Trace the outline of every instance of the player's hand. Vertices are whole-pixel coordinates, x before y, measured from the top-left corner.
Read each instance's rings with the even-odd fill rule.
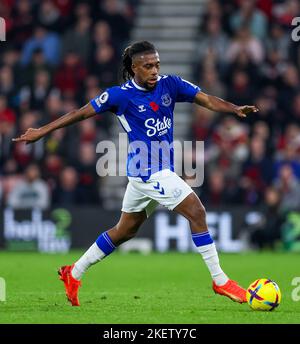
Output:
[[[18,142],[26,142],[26,144],[32,143],[38,140],[42,137],[44,136],[40,129],[29,128],[24,134],[19,137],[11,139],[13,140],[11,141]]]
[[[239,106],[236,108],[236,112],[235,113],[240,117],[247,117],[248,114],[253,112],[257,112],[259,111],[257,107],[256,106],[252,106],[247,105],[243,106]]]

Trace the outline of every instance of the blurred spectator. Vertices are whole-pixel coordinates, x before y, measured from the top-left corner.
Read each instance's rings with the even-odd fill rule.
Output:
[[[265,192],[264,197],[264,202],[261,210],[262,216],[260,220],[251,230],[251,234],[250,236],[252,245],[257,248],[262,249],[268,248],[272,249],[276,249],[276,244],[281,238],[281,228],[284,220],[284,216],[280,211],[280,195],[278,191],[273,187],[269,187]]]
[[[10,108],[8,107],[7,100],[6,96],[0,94],[0,113],[1,123],[4,122],[10,122],[15,123],[16,121],[16,117],[14,111]]]
[[[13,144],[13,156],[17,163],[20,170],[23,170],[29,164],[35,160],[42,157],[43,151],[41,148],[43,145],[43,141],[39,141],[33,144],[27,145],[23,143],[19,142]],[[19,128],[21,132],[25,132],[29,128],[37,128],[37,123],[39,119],[40,113],[32,111],[28,111],[23,114],[20,119],[20,128]]]
[[[241,29],[243,25],[247,25],[249,28],[252,34],[258,38],[263,40],[265,38],[267,31],[267,19],[264,13],[255,7],[257,0],[249,0],[245,1],[240,1],[240,9],[234,14],[230,18],[232,29],[237,32]]]
[[[15,132],[16,117],[13,110],[7,106],[7,100],[5,96],[0,94],[0,174],[2,169],[1,166],[5,161],[7,159],[10,157],[12,149],[12,143],[11,141],[14,136]]]
[[[106,44],[98,47],[95,52],[93,63],[91,68],[91,72],[99,77],[101,87],[106,88],[111,86],[117,82],[118,66],[116,61],[117,61],[114,49],[111,45]]]
[[[256,37],[252,35],[247,26],[242,26],[237,32],[234,40],[230,44],[225,54],[226,59],[230,63],[234,61],[241,51],[245,51],[253,63],[258,64],[262,62],[264,57],[264,50],[262,45],[260,41]]]
[[[15,102],[14,103],[15,91],[15,86],[13,72],[11,67],[4,65],[0,70],[0,94],[5,95],[7,98],[7,102],[8,106],[13,106]]]
[[[29,209],[34,208],[47,209],[50,204],[50,196],[49,191],[47,185],[40,177],[40,170],[38,166],[33,163],[26,168],[24,176],[24,180],[19,182],[15,186],[8,195],[7,205],[15,209]]]
[[[91,21],[90,17],[82,17],[78,19],[78,20],[75,26],[67,31],[63,36],[62,47],[62,53],[63,59],[69,51],[72,51],[80,57],[81,61],[85,62],[86,64],[90,55],[91,41],[90,35]]]
[[[120,3],[116,0],[102,0],[101,3],[102,16],[108,23],[112,31],[112,35],[117,43],[117,46],[120,47],[128,40],[129,36],[130,28],[131,28],[130,23],[126,17],[121,10]]]
[[[266,43],[267,52],[275,52],[279,55],[279,59],[282,61],[283,60],[287,60],[288,58],[289,49],[291,41],[290,36],[286,33],[281,25],[277,23],[273,23],[270,30],[270,36],[267,38]]]
[[[79,149],[79,153],[78,160],[76,166],[76,170],[78,171],[79,179],[78,189],[79,189],[81,203],[86,204],[98,204],[100,200],[99,197],[99,189],[98,191],[99,178],[96,172],[96,152],[94,144],[90,143],[90,138],[86,137],[80,145]]]
[[[276,159],[273,166],[275,177],[278,177],[280,168],[284,165],[289,165],[293,170],[293,172],[298,179],[300,179],[300,162],[299,158],[300,144],[300,127],[295,124],[289,124],[286,128],[284,134],[278,139],[276,155],[275,154]]]
[[[223,98],[225,97],[225,88],[223,84],[219,80],[217,71],[213,68],[209,68],[205,69],[201,78],[200,83],[203,90],[205,92],[209,94],[213,94],[218,97]]]
[[[31,59],[29,63],[25,66],[22,66],[20,73],[21,75],[18,77],[20,85],[26,85],[24,86],[32,85],[35,79],[36,73],[42,70],[43,71],[47,71],[51,77],[53,73],[53,69],[50,65],[45,59],[44,51],[40,48],[36,48],[32,53]]]
[[[86,68],[80,59],[80,56],[73,51],[69,51],[65,56],[62,64],[58,69],[55,75],[55,79],[54,81],[57,88],[61,91],[64,96],[75,97],[79,92],[82,84],[87,74],[87,70]]]
[[[1,178],[0,179],[0,209],[3,205],[3,200],[2,202],[3,194],[3,190]]]
[[[67,156],[66,152],[65,151],[67,145],[66,144],[66,128],[62,128],[60,129],[53,131],[55,132],[50,133],[48,137],[46,138],[45,139],[45,150],[46,154],[58,154],[63,156]]]
[[[54,66],[58,64],[60,60],[60,40],[58,35],[52,32],[47,31],[47,29],[42,26],[37,26],[34,31],[34,36],[25,42],[24,47],[22,54],[21,60],[22,64],[26,66],[30,63],[31,57],[34,51],[38,48],[40,48],[45,56],[45,60],[51,65]]]
[[[46,107],[46,112],[45,110],[46,116],[45,115],[44,118],[45,122],[53,121],[59,117],[63,114],[62,107],[62,102],[60,92],[56,89],[55,89],[51,91],[46,99],[45,103]]]
[[[201,35],[199,38],[197,47],[198,55],[200,62],[208,56],[213,57],[216,63],[222,63],[224,57],[224,53],[227,49],[229,43],[226,34],[222,30],[221,22],[219,18],[215,17],[208,17],[207,21],[206,21],[204,30],[201,30]]]
[[[290,64],[289,64],[285,70],[282,76],[282,82],[279,93],[278,98],[278,105],[281,110],[285,113],[286,122],[288,122],[291,115],[292,110],[292,106],[291,99],[293,99],[295,95],[296,96],[300,89],[300,86],[299,73],[297,69],[294,65]]]
[[[74,12],[75,18],[75,23],[78,19],[85,18],[90,18],[91,16],[91,7],[89,3],[85,1],[79,1],[75,6]]]
[[[251,77],[251,87],[254,88],[256,87],[259,81],[260,74],[256,64],[252,61],[249,55],[246,50],[241,50],[236,56],[234,60],[232,62],[228,64],[226,69],[223,73],[225,77],[224,79],[230,86],[233,82],[233,77],[236,73],[241,72],[242,72],[247,75],[247,76],[250,80]],[[253,96],[253,91],[252,93],[252,98]]]
[[[106,21],[102,20],[99,21],[95,23],[93,34],[93,42],[95,46],[94,49],[99,46],[103,44],[113,44],[113,41],[111,29],[109,25]]]
[[[300,127],[295,123],[290,123],[285,129],[283,133],[279,138],[277,142],[277,157],[282,158],[284,154],[284,149],[285,151],[286,147],[291,145],[294,146],[298,141],[300,137]]]
[[[275,4],[273,13],[277,21],[288,29],[290,29],[290,26],[293,18],[299,16],[300,10],[300,8],[299,1],[295,0],[288,0],[284,1],[279,1]]]
[[[258,120],[254,125],[252,129],[252,136],[255,136],[260,138],[264,140],[266,145],[268,145],[270,142],[270,132],[269,128],[265,122]]]
[[[296,147],[289,145],[288,144],[282,152],[282,156],[280,156],[278,160],[276,160],[273,166],[275,176],[277,177],[278,176],[283,165],[289,165],[293,171],[294,175],[298,178],[300,178],[300,167],[299,154],[297,151]]]
[[[296,94],[292,101],[292,113],[294,121],[295,122],[299,124],[300,124],[300,92]]]
[[[247,123],[250,124],[254,129],[253,125],[260,122],[265,123],[268,127],[268,131],[270,131],[276,127],[277,123],[273,121],[275,117],[276,118],[277,111],[276,100],[274,99],[268,95],[263,91],[262,92],[255,100],[255,105],[258,107],[259,111],[255,116],[249,116],[246,120]]]
[[[231,116],[225,116],[212,134],[212,144],[210,148],[210,159],[208,167],[210,173],[216,169],[222,169],[227,180],[236,180],[240,174],[241,170],[241,164],[246,158],[248,153],[247,140],[247,130],[245,126],[238,122],[236,118]]]
[[[53,31],[60,32],[62,28],[62,22],[60,12],[53,0],[42,0],[38,10],[37,16],[38,22],[50,31]]]
[[[13,25],[11,35],[15,45],[22,46],[27,39],[29,39],[32,33],[34,26],[33,3],[29,0],[20,0],[15,2],[12,15],[13,19]]]
[[[41,70],[36,73],[35,77],[34,82],[31,88],[31,99],[30,103],[32,109],[43,110],[45,101],[51,90],[51,79],[49,73],[45,70]]]
[[[209,145],[211,140],[211,136],[213,132],[213,125],[216,118],[216,113],[215,113],[211,111],[206,108],[199,107],[195,107],[195,111],[194,120],[192,126],[192,136],[198,141],[204,141],[206,149]],[[206,155],[207,155],[209,151],[207,149],[206,151]]]
[[[202,201],[206,204],[210,206],[221,206],[230,203],[235,203],[238,198],[238,190],[228,183],[222,170],[214,169],[208,176],[208,183],[204,185],[204,189],[200,196]]]
[[[53,0],[53,1],[58,9],[59,9],[61,17],[62,16],[65,20],[71,13],[72,8],[73,10],[73,0]]]
[[[112,116],[107,112],[103,114],[98,114],[95,118],[98,134],[98,136],[102,139],[110,139],[111,137],[111,132],[110,132],[113,120],[113,116]],[[85,92],[83,103],[86,103],[101,93],[101,89],[99,87],[99,77],[92,74],[85,79],[85,86],[86,94]]]
[[[244,163],[242,169],[242,173],[240,183],[243,195],[242,197],[245,203],[254,205],[259,204],[262,199],[265,189],[268,184],[272,179],[273,175],[272,166],[272,160],[267,157],[266,151],[265,140],[258,136],[253,136],[250,142],[250,149],[248,159]]]
[[[95,121],[94,119],[90,119],[86,121],[81,123],[82,125],[79,126],[79,136],[78,134],[80,145],[86,143],[94,143],[100,140],[99,134],[97,131]]]
[[[53,198],[53,203],[56,205],[61,205],[66,206],[75,205],[80,203],[80,195],[78,189],[78,174],[73,167],[68,166],[61,171],[59,179],[59,183],[57,187],[54,191]]]
[[[1,168],[0,173],[0,184],[2,185],[3,197],[3,205],[6,205],[7,196],[10,192],[24,177],[20,174],[18,172],[18,167],[16,162],[13,158],[9,158],[3,163],[5,164],[0,164]]]
[[[281,79],[287,67],[287,63],[282,57],[276,49],[270,49],[267,53],[266,59],[262,65],[261,68],[261,75],[262,83],[267,86],[268,85],[273,87],[280,88],[281,84]]]
[[[274,186],[278,191],[281,195],[280,210],[284,212],[294,210],[300,210],[300,183],[296,178],[290,165],[282,165],[279,171],[279,176],[274,182]]]
[[[45,158],[44,161],[43,167],[44,167],[43,173],[44,179],[47,183],[48,184],[51,191],[52,192],[54,191],[57,186],[60,174],[64,166],[64,162],[62,158],[62,157],[57,154],[53,153],[48,153]],[[52,196],[54,197],[52,200],[56,197]]]
[[[8,66],[12,68],[16,65],[18,64],[20,57],[20,53],[19,49],[13,48],[14,47],[9,47],[1,53],[0,58],[0,65],[3,66]]]
[[[223,10],[218,0],[209,0],[205,9],[204,15],[203,16],[204,20],[210,17],[216,18],[218,19],[222,18],[223,14]]]
[[[232,78],[232,82],[231,87],[228,88],[227,93],[227,100],[238,105],[249,104],[250,104],[254,96],[254,91],[253,86],[250,81],[248,74],[241,70],[237,70],[233,73]]]

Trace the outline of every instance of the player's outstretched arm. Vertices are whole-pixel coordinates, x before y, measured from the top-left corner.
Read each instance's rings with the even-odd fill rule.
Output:
[[[12,139],[12,141],[19,142],[26,142],[26,144],[32,143],[40,139],[51,132],[57,129],[68,126],[74,123],[78,122],[96,115],[96,113],[94,109],[90,103],[89,103],[79,109],[73,110],[54,121],[46,125],[39,128],[33,129],[35,128],[30,128],[22,135],[16,138]]]
[[[203,92],[198,92],[195,97],[194,102],[197,104],[216,112],[227,112],[234,113],[240,117],[245,117],[250,113],[259,111],[257,107],[252,105],[237,106],[220,98],[206,94]]]

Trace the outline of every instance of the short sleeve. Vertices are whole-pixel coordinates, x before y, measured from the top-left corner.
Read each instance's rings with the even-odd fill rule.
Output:
[[[102,93],[91,100],[90,103],[93,107],[96,113],[102,113],[106,111],[110,111],[116,113],[117,113],[118,109],[123,105],[123,98],[119,87],[115,86],[116,87],[109,88],[107,89]]]
[[[200,91],[201,91],[200,87],[199,87],[188,81],[178,76],[173,76],[174,81],[175,80],[177,88],[177,96],[176,101],[179,102],[193,102],[196,94]]]

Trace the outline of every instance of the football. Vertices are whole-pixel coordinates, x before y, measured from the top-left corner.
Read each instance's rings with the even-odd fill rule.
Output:
[[[277,284],[273,281],[265,278],[261,278],[256,280],[252,283],[250,285],[247,289],[246,297],[249,305],[253,310],[264,311],[271,311],[275,309],[280,304],[281,300],[281,293],[279,288]]]

